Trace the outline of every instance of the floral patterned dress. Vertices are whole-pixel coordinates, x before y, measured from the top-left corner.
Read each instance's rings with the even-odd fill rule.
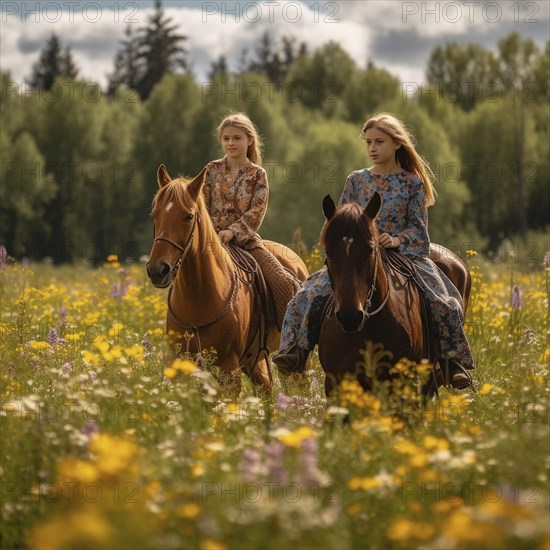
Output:
[[[474,368],[474,361],[463,327],[462,298],[451,282],[429,258],[428,212],[423,184],[417,175],[405,171],[384,176],[372,174],[367,168],[351,173],[348,177],[339,203],[356,202],[364,208],[376,190],[382,197],[382,204],[376,220],[379,232],[402,238],[402,243],[396,250],[414,262],[423,285],[423,290],[435,324],[439,329],[442,358],[453,358],[468,369]],[[296,342],[303,349],[312,350],[318,340],[321,313],[327,298],[332,293],[326,267],[309,276],[301,289],[288,306],[282,330],[280,353],[287,353]]]
[[[225,158],[209,162],[206,167],[205,181],[202,191],[206,207],[217,232],[228,228],[235,235],[234,239],[237,245],[247,249],[263,248],[263,244],[257,232],[264,218],[267,208],[269,191],[266,171],[260,166],[250,162],[243,166],[234,178]]]

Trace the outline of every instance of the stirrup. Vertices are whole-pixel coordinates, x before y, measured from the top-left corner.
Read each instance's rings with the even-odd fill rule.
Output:
[[[454,360],[449,360],[448,362],[447,369],[449,376],[448,384],[453,388],[459,390],[463,390],[469,388],[471,388],[475,393],[475,389],[472,376],[461,364]]]

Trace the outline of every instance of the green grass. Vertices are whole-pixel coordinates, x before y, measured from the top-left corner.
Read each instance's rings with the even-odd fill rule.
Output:
[[[248,382],[238,400],[228,401],[210,372],[189,368],[164,373],[168,365],[164,333],[165,292],[152,289],[141,266],[120,267],[114,260],[102,268],[9,265],[1,273],[1,424],[2,548],[198,548],[202,549],[361,548],[544,548],[548,543],[549,486],[548,365],[550,361],[548,271],[536,270],[520,274],[503,265],[481,264],[471,257],[475,283],[466,327],[477,362],[477,393],[444,391],[425,408],[418,407],[412,393],[399,400],[364,394],[349,380],[328,403],[323,394],[323,375],[316,357],[306,381],[289,381],[284,391],[276,375],[272,399],[256,399]],[[521,286],[524,307],[511,310],[511,284]],[[113,284],[128,286],[123,298],[112,296]],[[55,346],[51,328],[62,338]]]

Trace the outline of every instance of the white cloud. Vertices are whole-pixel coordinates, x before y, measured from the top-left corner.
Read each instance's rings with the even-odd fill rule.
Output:
[[[194,71],[199,79],[205,79],[212,61],[225,54],[231,68],[236,69],[243,48],[253,53],[265,31],[276,37],[291,35],[306,43],[311,51],[330,40],[338,42],[362,68],[369,58],[407,82],[422,80],[428,55],[434,44],[456,39],[466,41],[472,36],[479,38],[487,34],[494,43],[500,31],[501,36],[515,30],[527,36],[540,36],[539,43],[548,38],[549,3],[532,1],[524,4],[505,0],[498,2],[441,1],[435,2],[380,0],[358,0],[338,2],[304,0],[300,2],[287,0],[251,2],[245,0],[241,2],[182,2],[180,7],[173,7],[173,2],[167,2],[166,14],[178,25],[178,32],[188,37],[187,45]],[[0,69],[10,70],[15,81],[20,82],[30,75],[34,63],[49,36],[55,31],[63,44],[70,46],[82,77],[97,81],[104,85],[113,67],[114,56],[128,23],[135,29],[142,27],[153,12],[152,8],[143,9],[137,2],[82,2],[78,3],[61,1],[44,3],[34,2],[3,2],[0,41]],[[37,5],[38,11],[27,9]],[[58,6],[72,9],[63,11]],[[492,22],[498,16],[501,20]]]

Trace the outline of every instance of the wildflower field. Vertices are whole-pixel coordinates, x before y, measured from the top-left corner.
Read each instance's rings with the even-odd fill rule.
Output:
[[[120,265],[114,256],[100,268],[3,263],[1,272],[1,465],[1,549],[251,549],[514,548],[542,550],[549,547],[549,479],[548,368],[550,361],[549,322],[549,271],[538,265],[520,272],[515,265],[492,264],[470,255],[474,284],[466,327],[478,366],[475,374],[477,393],[444,390],[423,408],[411,385],[404,382],[390,400],[383,386],[367,396],[349,379],[328,402],[323,393],[323,376],[316,356],[306,382],[290,380],[283,386],[275,373],[272,399],[257,398],[247,382],[238,401],[225,399],[215,377],[215,354],[206,349],[204,362],[188,356],[170,362],[164,335],[166,292],[153,289],[141,264]],[[376,361],[376,346],[366,346],[365,360]],[[405,359],[398,366],[405,378],[411,370]]]

